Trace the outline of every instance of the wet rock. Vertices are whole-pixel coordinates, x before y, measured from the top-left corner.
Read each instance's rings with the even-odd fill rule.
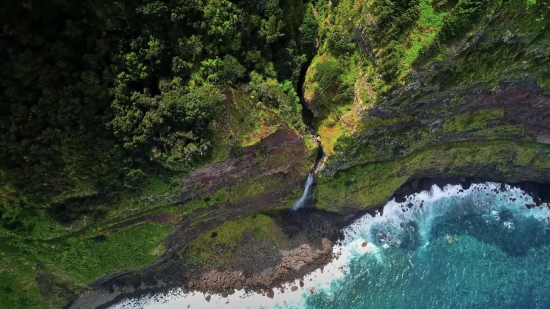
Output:
[[[222,294],[221,294],[223,298],[227,298],[228,296],[228,292],[224,292],[226,291],[222,292]]]
[[[300,287],[304,287],[304,283],[301,279],[299,283]]]
[[[298,290],[298,287],[296,286],[292,286],[291,289],[292,292],[294,292]]]
[[[237,280],[234,285],[234,289],[241,290],[243,288],[243,284],[242,281],[238,280]]]
[[[314,293],[315,289],[315,287],[311,287],[310,289],[310,293]]]
[[[366,247],[368,244],[369,243],[365,241],[363,242],[362,242],[361,246],[364,247]]]
[[[207,295],[205,299],[208,303],[211,299],[211,295]]]
[[[271,288],[270,291],[269,289],[266,295],[267,297],[273,299],[274,297],[274,292]]]

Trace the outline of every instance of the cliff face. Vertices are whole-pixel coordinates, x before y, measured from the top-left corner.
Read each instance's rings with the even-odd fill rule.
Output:
[[[188,241],[205,232],[220,225],[225,221],[239,219],[263,211],[290,207],[292,203],[300,194],[302,182],[312,168],[316,154],[317,148],[307,149],[303,136],[288,128],[284,127],[278,129],[255,144],[244,148],[224,161],[208,165],[191,172],[189,177],[182,179],[181,197],[183,202],[183,216],[176,228],[165,240],[169,247],[167,253],[174,253],[186,246]]]
[[[399,186],[411,179],[425,177],[475,176],[490,180],[516,182],[525,180],[548,181],[549,161],[550,105],[548,82],[549,41],[544,31],[548,9],[542,4],[489,1],[483,7],[485,14],[472,22],[461,37],[450,39],[445,36],[446,26],[461,1],[452,9],[438,9],[436,1],[420,1],[420,18],[408,28],[408,32],[397,38],[397,43],[406,51],[403,58],[396,60],[397,73],[390,79],[385,77],[384,59],[389,47],[374,41],[370,27],[372,20],[358,21],[350,25],[338,18],[340,12],[337,6],[331,12],[334,21],[326,27],[348,26],[348,33],[357,44],[358,48],[340,56],[333,56],[334,50],[321,48],[308,72],[304,90],[306,101],[318,115],[317,125],[323,146],[329,149],[323,170],[317,177],[317,207],[342,212],[383,204]],[[325,72],[331,61],[341,66],[328,84],[319,70]],[[423,28],[423,16],[446,17],[439,22],[432,20],[433,28]],[[341,99],[347,88],[353,88],[352,100]],[[376,7],[373,3],[363,2],[363,8]],[[419,33],[432,40],[419,38]],[[421,48],[414,47],[420,41]],[[338,6],[347,6],[345,1]],[[349,79],[353,72],[355,79]]]

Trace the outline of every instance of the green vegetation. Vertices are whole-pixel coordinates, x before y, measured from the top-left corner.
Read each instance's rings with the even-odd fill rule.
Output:
[[[227,203],[227,202],[236,203],[247,197],[254,196],[274,187],[282,185],[281,180],[277,178],[269,176],[256,176],[230,187],[224,187],[212,194],[204,196],[184,204],[183,209],[184,213],[190,213],[197,209],[203,208],[211,205]]]
[[[192,169],[213,162],[223,161],[241,148],[253,145],[281,127],[288,127],[305,136],[296,86],[301,66],[314,52],[318,24],[312,3],[301,1],[158,0],[69,2],[29,0],[24,2],[8,1],[0,8],[2,22],[0,80],[4,87],[0,94],[0,233],[3,245],[0,274],[3,284],[0,290],[0,308],[31,308],[42,303],[47,308],[61,307],[72,292],[78,292],[91,280],[121,269],[143,266],[163,253],[162,240],[172,228],[172,220],[159,224],[146,218],[168,211],[176,218],[183,210],[172,206],[179,201],[180,180]],[[274,184],[272,179],[256,179],[234,187],[231,193],[217,192],[213,198],[235,201],[248,194],[255,194]],[[66,286],[66,293],[38,288],[35,277],[43,272],[52,284]],[[124,224],[135,221],[139,223],[121,228]]]
[[[281,229],[272,218],[262,214],[258,214],[237,220],[230,220],[225,222],[217,228],[202,234],[187,245],[183,252],[192,255],[195,261],[207,266],[219,266],[228,264],[234,255],[241,251],[245,241],[242,237],[252,237],[268,243],[285,237]]]
[[[550,170],[550,158],[546,153],[550,148],[546,145],[531,143],[516,143],[504,141],[457,143],[425,148],[399,160],[367,164],[350,168],[336,173],[335,177],[322,177],[318,179],[317,192],[318,203],[317,207],[332,211],[337,211],[347,207],[360,208],[364,209],[375,206],[384,204],[402,184],[415,177],[429,176],[434,177],[447,177],[467,175],[483,177],[484,169],[490,164],[501,175],[511,181],[519,175],[529,175],[533,177],[547,175]]]
[[[87,283],[91,280],[122,269],[141,267],[153,261],[163,253],[164,248],[160,242],[167,233],[173,229],[173,224],[161,224],[150,222],[143,223],[112,231],[106,230],[96,232],[96,236],[92,237],[76,234],[66,238],[48,241],[38,240],[25,240],[2,236],[2,241],[0,259],[0,275],[2,287],[0,291],[0,308],[20,308],[16,306],[23,308],[57,308],[65,305],[67,300],[58,293],[70,295],[83,291]],[[59,289],[60,291],[40,295],[38,285],[45,286],[49,289]],[[49,276],[48,281],[38,282],[34,278],[39,275]]]
[[[29,271],[30,266],[28,261],[15,261],[15,263],[9,262],[3,259],[6,252],[2,251],[2,259],[0,263],[0,288],[2,291],[2,298],[0,298],[0,308],[43,308],[42,299],[40,296],[39,288],[34,279],[36,273]]]
[[[3,22],[2,49],[1,79],[6,88],[0,95],[2,103],[0,118],[0,168],[13,195],[40,204],[116,194],[130,188],[142,188],[146,178],[166,174],[169,178],[172,171],[184,173],[193,167],[210,162],[225,145],[223,138],[215,138],[227,98],[227,93],[237,90],[260,102],[251,109],[267,112],[267,108],[279,114],[293,128],[304,133],[296,91],[300,66],[312,52],[312,45],[315,40],[317,23],[311,5],[303,2],[203,0],[90,1],[75,3],[31,0],[24,3],[12,1],[4,5],[0,14]],[[16,210],[1,208],[9,226],[13,229]],[[254,144],[262,134],[249,134],[245,145]]]
[[[486,128],[488,121],[501,119],[500,118],[504,115],[504,111],[500,109],[494,110],[481,110],[475,113],[467,115],[462,115],[451,118],[446,121],[444,127],[444,131],[457,131],[461,132],[470,131],[476,131],[481,130]]]
[[[197,187],[191,200],[180,206],[181,179],[198,167],[235,157],[278,130],[289,128],[306,137],[298,94],[300,71],[310,62],[302,88],[305,100],[314,114],[313,130],[320,136],[327,158],[327,170],[336,176],[318,178],[318,207],[337,211],[346,206],[364,208],[384,203],[400,185],[409,179],[426,175],[482,175],[488,165],[504,177],[547,173],[550,165],[546,146],[532,143],[537,137],[532,128],[510,115],[511,107],[483,101],[482,107],[472,107],[476,98],[508,88],[507,80],[519,80],[532,92],[549,93],[550,13],[547,2],[532,0],[294,0],[88,0],[84,1],[8,0],[0,8],[2,24],[0,78],[3,88],[0,94],[0,308],[58,308],[95,278],[123,269],[143,266],[164,253],[163,240],[181,216],[197,216],[195,223],[217,215],[206,207],[216,204],[222,208],[285,186],[281,177],[257,176],[203,195]],[[227,222],[194,240],[184,251],[204,265],[223,265],[236,255],[241,241],[247,237],[275,243],[281,236],[279,227],[268,216],[260,215]],[[294,150],[288,148],[269,158],[259,146],[254,155],[265,170],[293,160]],[[303,139],[311,161],[299,163],[298,170],[309,170],[318,148],[311,139]],[[287,207],[301,188],[296,188],[294,196],[280,197],[274,208]]]
[[[121,229],[94,237],[86,239],[68,238],[62,241],[56,241],[37,246],[35,256],[47,263],[53,265],[61,271],[68,274],[78,282],[84,284],[107,273],[127,268],[132,268],[145,265],[164,253],[160,241],[174,227],[170,224],[159,224],[148,222],[135,226]],[[26,250],[34,250],[30,248]]]
[[[473,24],[477,23],[490,6],[495,3],[499,3],[501,1],[481,0],[459,0],[455,6],[449,11],[446,17],[445,23],[441,31],[442,39],[445,40],[460,39],[463,34],[469,30],[470,30]]]
[[[495,140],[534,141],[535,131],[513,120],[513,109],[498,106],[498,101],[478,110],[470,100],[495,92],[512,85],[535,92],[541,90],[548,94],[549,76],[547,68],[549,55],[544,48],[550,41],[547,30],[549,17],[547,5],[539,1],[463,0],[457,1],[423,0],[408,2],[353,0],[343,0],[332,6],[317,5],[320,47],[306,76],[304,94],[314,112],[318,109],[314,125],[328,154],[329,175],[343,169],[372,162],[398,160],[426,147],[457,141],[490,141]],[[317,66],[328,59],[339,64],[340,75],[329,75],[332,87],[320,88]],[[335,87],[352,89],[351,98],[341,99],[335,95]],[[347,40],[351,45],[335,44],[336,37]],[[535,80],[541,87],[536,89]]]

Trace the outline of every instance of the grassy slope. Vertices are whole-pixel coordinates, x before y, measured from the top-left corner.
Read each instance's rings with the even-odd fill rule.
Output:
[[[435,177],[470,176],[483,176],[484,170],[488,169],[494,174],[502,175],[503,179],[511,180],[519,176],[526,176],[531,178],[544,177],[550,173],[550,146],[533,143],[521,143],[505,141],[456,143],[424,148],[402,159],[391,161],[365,164],[337,172],[335,176],[320,178],[317,185],[318,199],[317,207],[331,211],[335,211],[350,207],[363,209],[384,204],[402,184],[414,177],[431,176]]]
[[[142,189],[137,192],[133,191],[121,192],[113,204],[101,205],[101,201],[95,201],[92,207],[106,210],[100,219],[85,215],[68,224],[61,224],[52,217],[45,206],[33,219],[33,228],[28,232],[18,232],[0,228],[0,308],[58,308],[66,304],[67,290],[77,293],[83,290],[90,281],[119,270],[144,266],[159,257],[165,250],[162,240],[173,228],[178,219],[185,215],[192,215],[193,210],[215,204],[219,200],[236,202],[240,199],[262,192],[266,187],[274,184],[270,178],[252,179],[233,188],[230,194],[223,188],[212,196],[208,203],[202,198],[178,205],[180,180],[186,173],[182,172],[146,179]],[[234,90],[228,90],[225,112],[221,114],[216,122],[218,127],[214,141],[218,145],[211,161],[216,162],[226,160],[232,150],[252,145],[272,133],[281,125],[286,125],[275,109],[268,108],[260,102],[253,102],[245,96]],[[39,284],[35,278],[45,272],[49,281],[46,285],[58,286],[57,290],[45,290],[44,295],[40,294]],[[146,216],[165,216],[165,221],[147,221]],[[308,141],[304,146],[314,152],[317,146]],[[132,220],[139,222],[123,228],[117,228]]]
[[[394,90],[418,82],[419,77],[410,77],[411,68],[433,61],[451,60],[449,69],[438,72],[425,72],[426,89],[436,89],[436,93],[460,93],[475,84],[487,89],[498,89],[499,81],[527,76],[536,76],[540,85],[547,87],[550,75],[547,68],[549,56],[544,46],[550,42],[550,36],[547,30],[550,12],[548,5],[539,1],[490,1],[480,19],[470,24],[472,28],[457,41],[445,41],[439,36],[450,11],[437,6],[436,1],[420,0],[420,16],[398,44],[406,50],[398,65],[398,77],[390,81],[380,79],[378,68],[365,58],[356,56],[356,50],[335,57],[339,63],[346,63],[348,59],[359,59],[355,66],[356,76],[354,101],[325,100],[321,102],[328,110],[324,119],[319,119],[318,133],[329,154],[327,166],[337,171],[335,177],[319,177],[318,182],[318,207],[336,211],[347,206],[365,208],[384,203],[398,187],[410,178],[420,176],[427,171],[439,176],[474,175],[485,166],[494,163],[497,170],[507,177],[522,175],[533,178],[548,172],[550,165],[546,145],[521,143],[517,141],[532,141],[532,136],[521,126],[502,121],[503,111],[497,108],[462,115],[452,114],[452,110],[465,102],[458,96],[440,110],[428,110],[423,104],[415,108],[423,111],[414,115],[408,114],[407,104],[428,101],[430,97],[422,97],[422,87],[413,99],[408,91],[403,98],[390,93]],[[373,1],[353,0],[341,0],[337,6],[324,12],[325,20],[321,34],[335,28],[356,29],[368,18],[367,14],[356,15],[353,10],[367,12]],[[394,99],[387,108],[403,112],[397,118],[387,119],[363,119],[359,127],[346,127],[345,118],[361,118],[361,113],[384,101],[391,94]],[[426,125],[400,129],[399,123],[420,122],[430,115],[438,115],[442,122],[434,128]],[[318,58],[327,57],[336,52],[328,48],[326,41],[320,46]],[[315,70],[311,70],[305,92],[315,87]],[[434,146],[447,139],[454,140],[466,139],[475,141]],[[486,36],[479,44],[471,46],[481,32]],[[349,106],[346,116],[338,113],[343,106]],[[343,73],[334,82],[342,82],[347,74]],[[363,136],[377,132],[371,141]],[[524,175],[523,171],[530,171],[533,175]],[[384,50],[376,50],[379,55]]]
[[[258,214],[236,220],[228,220],[218,227],[201,235],[189,243],[182,253],[190,254],[193,260],[203,266],[219,267],[228,264],[231,260],[239,251],[242,246],[242,242],[243,237],[247,236],[256,238],[264,242],[276,241],[285,237],[279,226],[275,222],[272,218],[262,214]],[[213,233],[218,236],[212,237]]]

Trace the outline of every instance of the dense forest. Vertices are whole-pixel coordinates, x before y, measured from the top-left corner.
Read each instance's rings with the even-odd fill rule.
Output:
[[[211,139],[213,122],[221,111],[228,88],[237,88],[280,111],[281,116],[295,127],[303,126],[296,105],[296,88],[300,68],[313,53],[318,28],[310,5],[299,0],[237,1],[220,0],[124,1],[91,0],[81,2],[32,0],[5,2],[0,9],[3,26],[0,51],[1,58],[0,168],[4,184],[0,192],[0,210],[3,224],[10,228],[23,227],[21,218],[29,214],[27,195],[38,201],[54,201],[77,196],[108,193],[127,188],[136,188],[148,173],[160,173],[172,170],[180,171],[207,161],[214,145]]]

